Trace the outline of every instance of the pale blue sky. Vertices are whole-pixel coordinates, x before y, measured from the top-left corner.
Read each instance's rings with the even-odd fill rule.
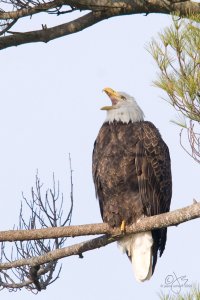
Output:
[[[0,163],[1,201],[3,209],[0,210],[1,230],[11,229],[17,223],[22,191],[29,196],[37,168],[43,182],[49,187],[53,171],[60,181],[63,192],[69,195],[66,185],[67,180],[68,153],[71,153],[74,176],[74,210],[72,224],[96,223],[101,221],[98,204],[95,197],[91,173],[91,158],[94,140],[105,117],[105,112],[100,111],[100,107],[108,104],[108,99],[101,89],[107,86],[124,91],[134,96],[144,112],[147,120],[152,121],[159,129],[170,150],[172,162],[173,188],[172,210],[191,204],[194,198],[199,200],[199,167],[182,149],[179,144],[179,129],[169,121],[177,116],[168,103],[159,98],[162,92],[152,86],[152,80],[155,79],[157,70],[154,61],[144,47],[156,33],[170,23],[170,16],[154,15],[145,16],[132,16],[120,17],[107,20],[76,34],[45,44],[30,44],[4,50],[0,52],[1,75],[1,95],[0,128],[1,150]],[[82,260],[76,257],[62,259],[63,269],[59,279],[45,291],[35,296],[25,291],[14,293],[2,290],[1,295],[3,300],[18,299],[53,299],[58,298],[74,300],[100,300],[104,299],[121,300],[144,299],[153,300],[158,298],[157,293],[161,291],[167,292],[167,288],[161,288],[166,276],[174,272],[179,276],[186,275],[189,284],[199,281],[199,255],[200,247],[198,233],[199,220],[168,229],[168,241],[162,258],[158,260],[154,276],[149,282],[140,284],[135,281],[130,264],[126,256],[121,254],[115,244],[85,254]],[[28,31],[26,22],[22,21],[17,29]],[[67,242],[75,244],[75,238]],[[40,19],[39,24],[47,22]],[[70,16],[61,16],[65,20]],[[190,291],[184,287],[183,292]],[[32,23],[38,19],[34,17]]]

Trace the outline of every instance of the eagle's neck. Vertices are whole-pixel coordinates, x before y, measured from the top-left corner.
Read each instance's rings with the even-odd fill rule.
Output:
[[[145,120],[144,119],[144,114],[140,107],[138,106],[136,102],[135,102],[128,105],[113,109],[107,111],[107,116],[105,122],[109,122],[110,123],[114,121],[120,121],[123,123],[136,122]]]

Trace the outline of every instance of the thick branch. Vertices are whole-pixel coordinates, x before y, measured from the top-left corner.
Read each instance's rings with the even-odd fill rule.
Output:
[[[130,0],[126,1],[101,0],[87,0],[81,1],[73,0],[69,1],[61,0],[55,0],[48,3],[43,3],[39,4],[34,7],[28,7],[16,11],[4,12],[0,12],[0,19],[18,19],[22,17],[28,16],[45,11],[49,12],[49,9],[60,7],[63,5],[67,5],[80,10],[92,10],[92,12],[82,17],[65,24],[64,24],[50,28],[44,28],[39,30],[21,33],[13,32],[7,32],[12,34],[11,35],[0,38],[0,50],[8,47],[21,45],[22,44],[34,42],[43,42],[47,43],[51,40],[64,36],[78,32],[105,19],[115,16],[131,14],[139,14],[143,13],[147,14],[152,13],[162,13],[167,14],[174,13],[187,18],[188,14],[200,13],[200,3],[196,3],[189,1],[168,1],[152,0],[140,1],[136,0],[134,1]]]
[[[47,43],[51,40],[67,35],[78,32],[88,27],[93,25],[98,22],[106,18],[105,14],[101,13],[88,13],[88,14],[73,21],[57,26],[50,28],[46,28],[46,26],[41,30],[26,32],[22,33],[18,33],[10,32],[13,34],[11,35],[0,38],[0,50],[4,49],[11,46],[16,46],[27,43],[38,42],[43,42]]]
[[[110,227],[105,223],[101,223],[99,224],[91,224],[74,226],[58,227],[41,229],[25,230],[18,230],[0,231],[0,242],[6,242],[31,240],[59,238],[64,237],[70,237],[90,235],[104,234],[113,235],[120,235],[120,229],[116,228],[114,229]],[[126,234],[135,233],[160,228],[177,225],[190,220],[200,217],[200,203],[198,202],[186,207],[170,212],[150,217],[146,217],[141,221],[126,228]]]
[[[53,228],[37,230],[23,231],[16,231],[0,232],[0,240],[5,241],[24,240],[32,238],[36,239],[69,236],[89,235],[94,234],[106,233],[106,235],[84,242],[60,249],[55,250],[41,256],[27,259],[22,259],[7,263],[0,264],[0,269],[5,269],[14,268],[25,265],[39,265],[73,255],[78,255],[82,258],[82,253],[91,250],[101,247],[114,242],[123,236],[120,231],[120,229],[110,229],[107,224],[90,224],[92,225],[75,226],[71,226],[60,228]],[[126,228],[126,234],[134,233],[176,225],[200,217],[200,203],[195,203],[190,206],[167,213],[146,218],[135,224]]]
[[[66,5],[65,1],[63,0],[55,0],[46,3],[42,3],[37,5],[33,7],[27,5],[27,7],[25,8],[14,11],[7,11],[9,12],[0,11],[0,19],[2,20],[13,19],[17,19],[28,16],[31,16],[38,13],[43,12],[61,5]]]
[[[27,2],[27,7],[14,11],[10,11],[6,12],[2,11],[0,13],[0,19],[18,19],[24,17],[29,16],[46,11],[57,7],[66,6],[74,7],[81,10],[90,10],[94,11],[113,10],[121,10],[121,14],[125,14],[134,13],[132,14],[141,13],[155,13],[153,12],[161,13],[180,12],[181,15],[186,16],[188,12],[193,13],[200,13],[200,8],[198,3],[194,3],[190,1],[177,1],[145,0],[147,1],[136,0],[132,1],[132,0],[125,1],[115,0],[117,1],[109,0],[54,0],[49,2],[36,4],[33,8]]]
[[[15,268],[26,265],[34,266],[39,264],[40,265],[56,260],[66,257],[74,255],[79,255],[80,258],[82,258],[82,253],[83,253],[90,250],[96,249],[114,242],[120,237],[110,238],[109,237],[105,235],[91,240],[90,240],[70,246],[55,250],[48,253],[47,254],[36,257],[26,259],[22,259],[16,260],[12,262],[6,263],[1,263],[0,265],[0,269],[4,270],[12,268]]]

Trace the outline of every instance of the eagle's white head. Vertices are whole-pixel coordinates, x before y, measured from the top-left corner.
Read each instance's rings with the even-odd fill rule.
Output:
[[[138,105],[134,98],[126,93],[122,92],[117,92],[110,88],[104,88],[103,90],[109,97],[113,105],[109,106],[105,106],[100,109],[108,111],[107,112],[107,116],[105,122],[113,122],[114,120],[123,122],[124,123],[142,121],[144,118],[144,114],[140,107]]]

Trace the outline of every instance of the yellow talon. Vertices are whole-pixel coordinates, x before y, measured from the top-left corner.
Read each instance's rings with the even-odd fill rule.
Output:
[[[125,233],[126,229],[126,224],[125,220],[123,220],[120,227],[122,233]]]

